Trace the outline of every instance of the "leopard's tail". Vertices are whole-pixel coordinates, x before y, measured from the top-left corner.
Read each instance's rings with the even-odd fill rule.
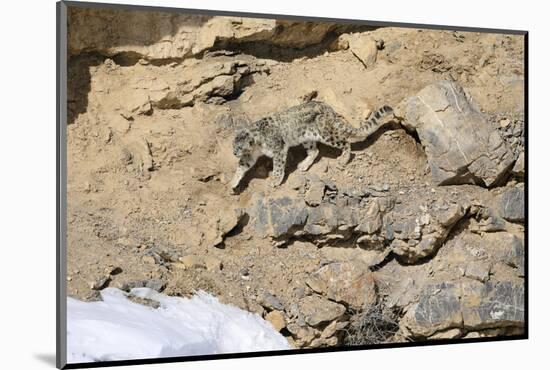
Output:
[[[387,122],[384,118],[392,114],[393,114],[393,109],[386,104],[375,111],[371,113],[365,122],[356,130],[355,137],[360,140],[364,140],[378,130],[382,126]]]

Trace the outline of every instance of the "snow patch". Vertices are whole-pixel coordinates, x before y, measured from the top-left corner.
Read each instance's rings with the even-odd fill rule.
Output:
[[[101,293],[103,301],[85,302],[68,297],[67,302],[67,363],[73,363],[166,357],[262,351],[282,350],[291,348],[286,339],[267,322],[257,315],[242,310],[236,307],[220,303],[217,298],[201,290],[192,298],[169,297],[148,288],[136,288],[131,291],[132,295],[153,300],[161,305],[157,309],[130,301],[127,297],[128,293],[114,288],[106,288]]]

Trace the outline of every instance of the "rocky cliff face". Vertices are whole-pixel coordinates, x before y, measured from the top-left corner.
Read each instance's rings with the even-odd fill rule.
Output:
[[[359,26],[277,20],[74,8],[69,12],[68,243],[68,294],[94,300],[98,290],[109,285],[127,289],[143,285],[175,295],[187,295],[200,288],[268,319],[296,348],[521,334],[524,327],[524,159],[523,40],[520,36]],[[336,164],[337,150],[322,146],[321,156],[306,174],[295,169],[306,155],[301,147],[291,150],[284,184],[275,190],[267,185],[272,163],[262,159],[245,179],[242,193],[231,194],[228,183],[237,164],[230,147],[235,128],[273,112],[312,99],[327,102],[354,125],[383,103],[395,107],[397,117],[393,123],[354,148],[351,162],[343,168]]]

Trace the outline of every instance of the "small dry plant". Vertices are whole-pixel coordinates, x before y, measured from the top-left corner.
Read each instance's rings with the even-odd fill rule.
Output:
[[[347,329],[344,340],[345,345],[365,345],[385,343],[391,340],[398,330],[399,326],[394,315],[390,310],[386,308],[382,301],[367,307],[361,311],[352,313],[350,320],[350,324]]]

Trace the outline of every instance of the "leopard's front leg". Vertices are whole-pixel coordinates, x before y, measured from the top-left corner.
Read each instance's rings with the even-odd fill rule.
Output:
[[[231,182],[231,187],[234,191],[238,187],[242,179],[248,170],[255,164],[257,160],[257,156],[249,155],[251,154],[247,154],[240,157],[238,166]]]

